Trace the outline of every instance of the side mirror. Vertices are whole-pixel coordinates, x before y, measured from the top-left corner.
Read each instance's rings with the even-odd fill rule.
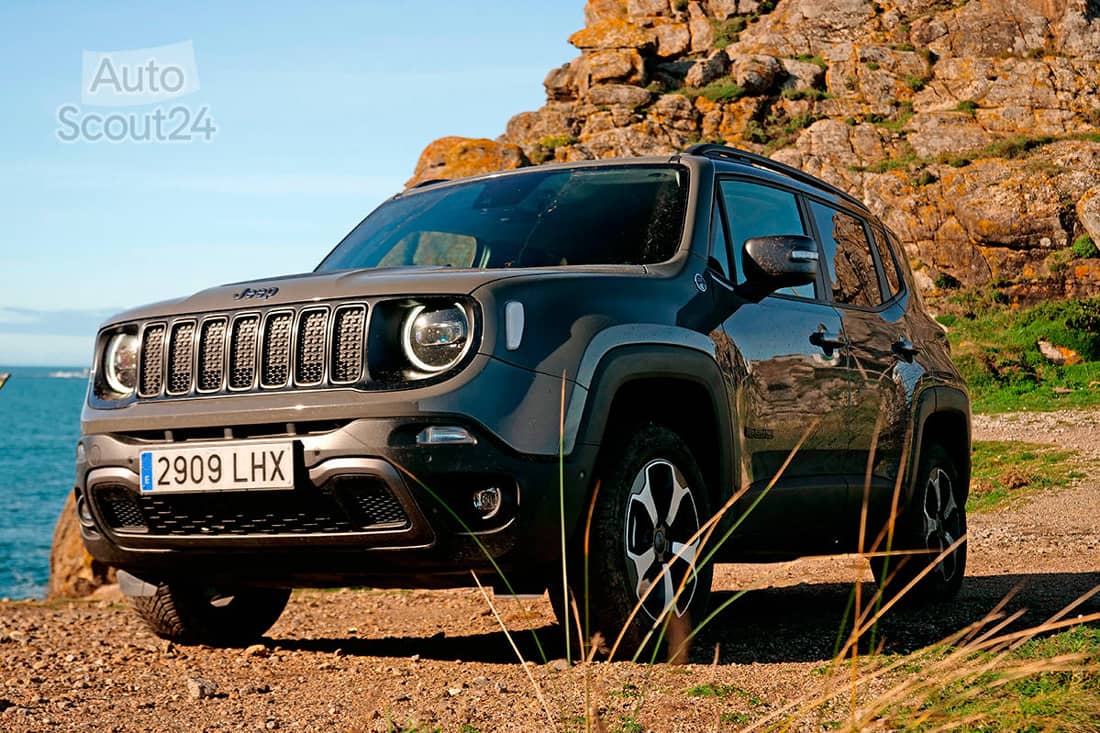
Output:
[[[743,245],[742,264],[748,288],[761,297],[783,288],[795,287],[815,282],[818,270],[819,253],[816,242],[812,238],[802,235],[785,235],[749,238]]]

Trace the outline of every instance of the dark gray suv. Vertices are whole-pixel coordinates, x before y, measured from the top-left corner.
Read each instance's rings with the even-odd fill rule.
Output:
[[[802,172],[741,150],[702,144],[676,156],[555,165],[420,186],[392,197],[355,228],[312,273],[227,286],[119,314],[100,331],[78,451],[76,493],[84,540],[93,557],[120,568],[123,589],[156,632],[173,640],[241,644],[267,631],[297,586],[447,587],[473,584],[472,572],[507,593],[550,592],[560,619],[565,616],[569,589],[587,614],[588,629],[636,648],[661,623],[699,621],[708,601],[713,562],[778,560],[813,554],[865,552],[881,584],[927,598],[947,598],[958,590],[964,571],[970,430],[968,394],[950,360],[944,333],[924,311],[897,238],[855,198]]]

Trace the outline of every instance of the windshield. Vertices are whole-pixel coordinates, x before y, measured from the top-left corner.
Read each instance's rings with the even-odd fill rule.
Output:
[[[614,167],[588,167],[532,171],[414,192],[383,204],[354,229],[317,268],[318,272],[351,269],[414,266],[443,266],[466,268],[548,267],[570,265],[635,265],[661,262],[672,258],[680,241],[686,205],[687,175],[684,168],[672,165],[622,165]]]

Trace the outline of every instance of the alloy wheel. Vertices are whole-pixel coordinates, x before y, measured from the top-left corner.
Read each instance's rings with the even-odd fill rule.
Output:
[[[930,552],[940,555],[962,536],[961,512],[956,501],[950,476],[941,468],[937,466],[932,469],[927,482],[922,510],[925,545]],[[958,571],[958,547],[938,562],[934,572],[939,574],[943,582],[950,582]]]
[[[701,526],[694,496],[681,471],[666,459],[655,459],[646,464],[634,478],[628,501],[625,528],[625,548],[628,576],[637,598],[645,597],[642,607],[650,619],[657,620],[669,609],[681,618],[691,605],[697,583],[695,566],[700,545],[699,539],[689,542]]]

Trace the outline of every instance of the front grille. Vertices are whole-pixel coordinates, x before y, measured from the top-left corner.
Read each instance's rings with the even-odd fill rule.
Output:
[[[166,327],[162,324],[156,324],[146,328],[142,348],[140,392],[141,396],[155,396],[161,392],[163,381],[163,349]]]
[[[163,495],[135,495],[122,487],[109,486],[96,491],[96,499],[101,515],[113,531],[123,534],[140,534],[150,536],[199,536],[206,537],[260,535],[264,536],[351,533],[403,529],[410,525],[406,512],[381,479],[362,476],[338,477],[326,490],[275,492],[240,492]]]
[[[242,390],[250,388],[255,380],[256,366],[256,347],[259,316],[249,315],[237,319],[234,324],[233,337],[231,342],[230,371],[229,385],[231,389]]]
[[[169,394],[177,395],[185,394],[191,390],[193,373],[193,355],[195,326],[194,322],[184,322],[174,325],[171,332],[168,371],[169,373],[167,390]]]
[[[363,345],[366,308],[361,306],[340,307],[336,312],[333,333],[334,340],[332,358],[332,381],[339,383],[349,383],[357,381],[361,378],[363,369]]]
[[[262,354],[261,385],[267,387],[280,387],[286,385],[289,379],[290,361],[290,340],[293,315],[289,313],[274,313],[267,317],[264,328]]]
[[[224,379],[225,336],[227,325],[227,321],[224,317],[207,319],[203,324],[200,336],[198,366],[198,386],[200,391],[210,392],[220,389]]]
[[[168,323],[154,323],[145,328],[140,360],[139,395],[145,399],[247,391],[348,385],[360,383],[366,376],[366,338],[368,305],[356,303],[331,308],[311,304],[298,309],[281,308],[266,313],[214,314],[198,320],[187,318]]]
[[[328,314],[326,310],[314,310],[303,313],[299,325],[296,350],[295,379],[298,384],[307,386],[319,384],[324,378],[325,340]]]

